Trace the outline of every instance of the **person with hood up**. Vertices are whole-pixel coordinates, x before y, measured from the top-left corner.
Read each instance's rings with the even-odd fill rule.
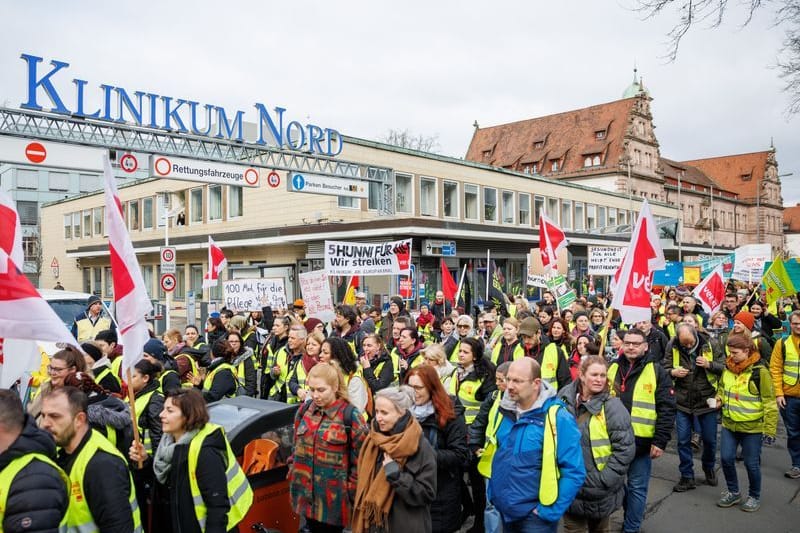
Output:
[[[103,315],[103,305],[101,300],[97,295],[93,295],[88,298],[86,309],[82,312],[75,316],[72,327],[71,332],[78,342],[83,342],[93,340],[100,331],[111,329],[115,329],[115,323],[108,317]]]
[[[661,457],[670,439],[675,419],[675,404],[672,382],[668,374],[649,352],[645,333],[634,328],[625,331],[623,338],[623,354],[609,366],[608,379],[612,396],[618,396],[630,414],[636,445],[636,455],[628,470],[626,489],[623,531],[627,533],[640,531],[645,511],[652,464],[652,460]]]
[[[83,342],[81,347],[85,354],[85,358],[88,369],[94,378],[95,382],[103,388],[112,393],[121,394],[121,380],[113,373],[109,359],[103,353],[99,347],[93,342]]]
[[[488,486],[489,499],[499,512],[503,523],[503,531],[511,533],[533,531],[556,532],[559,520],[574,499],[584,482],[586,473],[581,448],[581,436],[575,419],[557,398],[555,389],[542,379],[538,363],[528,357],[511,363],[506,380],[507,388],[499,407],[502,418],[496,433],[497,447],[492,463],[491,477]]]
[[[710,340],[687,323],[681,323],[676,328],[676,337],[669,342],[663,368],[673,377],[676,404],[677,408],[676,417],[677,448],[680,461],[680,480],[674,487],[675,492],[682,492],[696,488],[693,463],[693,453],[691,440],[694,418],[698,420],[703,447],[702,464],[706,484],[717,487],[718,482],[715,471],[717,443],[717,416],[716,409],[708,404],[708,400],[715,396],[718,382],[724,368],[725,357],[722,351],[713,347]]]
[[[625,477],[629,465],[635,454],[635,439],[631,426],[630,415],[618,398],[610,396],[607,375],[607,365],[604,357],[597,355],[588,355],[581,361],[578,379],[558,392],[558,396],[566,405],[571,414],[576,417],[581,434],[581,444],[586,474],[586,478],[577,496],[564,516],[564,533],[609,532],[609,517],[616,509],[620,508],[624,499]]]
[[[51,435],[37,427],[32,417],[25,414],[19,396],[11,390],[0,390],[0,491],[0,531],[7,533],[21,533],[58,531],[65,517],[69,502],[68,490],[69,482],[65,474],[56,464],[56,446]]]
[[[400,378],[402,382],[405,378],[405,375],[409,369],[414,368],[420,365],[424,362],[424,358],[421,354],[424,344],[417,330],[412,328],[406,328],[401,331],[398,339],[397,350],[400,357],[399,363],[400,369]]]

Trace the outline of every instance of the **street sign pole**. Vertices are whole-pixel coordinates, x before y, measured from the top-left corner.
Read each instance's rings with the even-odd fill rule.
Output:
[[[165,324],[166,330],[170,330],[170,319],[171,297],[171,291],[165,291]],[[168,218],[164,212],[165,224],[165,247],[169,247],[169,216]],[[168,207],[166,204],[166,200],[169,196],[165,194],[164,208],[168,211]]]

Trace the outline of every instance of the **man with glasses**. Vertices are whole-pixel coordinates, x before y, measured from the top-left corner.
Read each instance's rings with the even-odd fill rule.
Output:
[[[636,441],[636,456],[629,467],[624,504],[623,532],[636,532],[640,530],[646,507],[648,487],[653,459],[660,457],[670,439],[675,419],[676,406],[670,377],[661,365],[649,351],[646,336],[641,330],[633,328],[625,332],[623,339],[623,356],[609,366],[608,375],[611,394],[618,397],[629,411]]]
[[[800,478],[800,311],[793,311],[789,316],[791,335],[783,339],[778,339],[773,349],[770,361],[770,370],[778,407],[787,431],[787,446],[792,464],[790,469],[783,475],[794,480]]]

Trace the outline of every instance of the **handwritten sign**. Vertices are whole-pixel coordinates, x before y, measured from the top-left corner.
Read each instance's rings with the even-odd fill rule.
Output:
[[[263,279],[239,279],[223,282],[225,306],[235,312],[244,311],[260,311],[262,307],[269,305],[274,309],[287,309],[287,302],[283,278],[265,278]]]
[[[324,322],[328,322],[335,317],[335,312],[328,277],[325,270],[318,270],[299,274],[299,282],[307,316],[318,318]]]
[[[613,276],[616,272],[623,259],[626,251],[626,247],[606,246],[588,246],[588,260],[587,273],[590,275],[598,275]]]

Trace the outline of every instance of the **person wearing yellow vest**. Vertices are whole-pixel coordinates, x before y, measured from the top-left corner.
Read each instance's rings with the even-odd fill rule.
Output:
[[[81,345],[88,370],[92,375],[96,383],[111,393],[115,393],[119,394],[121,391],[121,380],[112,370],[110,361],[103,353],[99,347],[92,341],[81,343]]]
[[[455,329],[456,331],[456,342],[451,345],[448,358],[451,363],[458,364],[458,356],[460,348],[460,343],[463,339],[475,337],[476,333],[473,328],[474,323],[472,317],[468,315],[460,315],[456,321]]]
[[[698,318],[699,327],[704,327],[708,320],[708,315],[697,305],[698,303],[695,297],[691,295],[687,295],[683,297],[681,304],[682,306],[682,315],[694,315]]]
[[[584,482],[586,472],[581,449],[581,436],[575,419],[557,398],[555,389],[542,380],[538,363],[529,357],[511,363],[506,380],[507,388],[499,407],[502,419],[496,434],[497,447],[492,464],[492,472],[488,487],[491,502],[501,515],[504,531],[527,531],[556,532],[559,520],[574,499]]]
[[[14,391],[0,389],[0,531],[7,533],[24,533],[34,531],[57,531],[64,523],[69,501],[68,489],[69,481],[65,474],[55,463],[56,447],[50,435],[37,427],[32,417],[25,414],[19,396]]]
[[[456,371],[456,366],[451,363],[447,360],[443,346],[440,344],[433,344],[423,349],[421,353],[423,355],[425,364],[434,368],[445,390],[450,390],[450,383],[454,378]]]
[[[43,398],[42,416],[40,426],[54,437],[56,445],[60,447],[57,463],[68,474],[70,485],[70,502],[67,521],[67,531],[115,533],[142,533],[140,512],[126,458],[105,437],[90,427],[87,414],[88,397],[75,387],[64,387],[53,391]]]
[[[343,375],[349,401],[361,412],[371,416],[373,409],[373,398],[355,355],[350,346],[344,339],[337,337],[329,337],[323,342],[320,354],[319,362],[337,364]]]
[[[506,389],[506,375],[512,362],[505,362],[497,366],[495,373],[495,381],[497,389],[482,402],[479,412],[472,424],[468,428],[468,439],[471,455],[478,458],[477,471],[487,479],[491,477],[491,470],[492,460],[497,447],[496,433],[502,418],[499,409],[502,396]]]
[[[675,419],[675,403],[671,377],[649,353],[645,334],[640,330],[633,328],[625,331],[623,338],[623,355],[609,367],[608,377],[611,394],[619,398],[630,413],[636,444],[636,455],[629,468],[627,476],[623,532],[635,532],[640,530],[645,511],[652,461],[662,455],[670,439]]]
[[[378,391],[391,385],[399,385],[399,356],[395,353],[391,354],[387,351],[382,338],[376,332],[365,336],[362,342],[362,355],[360,358],[360,362],[364,378],[373,394]]]
[[[88,300],[86,310],[75,317],[71,331],[78,342],[83,342],[93,340],[97,334],[101,331],[115,328],[115,323],[108,317],[103,315],[103,305],[101,299],[95,295],[91,295]]]
[[[305,347],[300,361],[295,365],[287,385],[287,403],[302,403],[309,397],[308,380],[309,372],[320,360],[321,349],[325,339],[322,333],[313,331],[306,337]]]
[[[604,356],[588,355],[582,359],[576,380],[558,393],[559,398],[564,402],[572,415],[576,417],[581,434],[581,444],[586,475],[586,479],[577,496],[564,516],[564,533],[580,533],[588,531],[609,531],[609,516],[621,506],[624,498],[624,481],[628,466],[635,456],[635,440],[628,412],[618,398],[610,396],[607,375],[607,365]]]
[[[502,337],[498,338],[494,344],[487,345],[484,355],[496,366],[505,362],[519,359],[524,357],[524,350],[521,345],[518,337],[519,331],[519,322],[515,317],[510,317],[503,321],[502,330]]]
[[[730,336],[727,342],[729,356],[717,389],[716,406],[721,407],[722,417],[720,460],[727,486],[716,505],[720,507],[731,507],[744,500],[739,488],[736,466],[737,449],[741,448],[742,456],[749,483],[748,496],[741,505],[742,511],[753,512],[760,508],[761,485],[761,453],[762,441],[774,442],[778,418],[775,394],[769,372],[755,348],[751,339],[740,336]]]
[[[717,414],[714,407],[709,406],[708,400],[715,396],[719,377],[722,373],[725,359],[723,350],[713,346],[707,336],[696,330],[689,324],[683,323],[676,327],[677,336],[667,345],[667,355],[663,361],[664,368],[673,377],[676,405],[676,429],[680,479],[673,489],[677,492],[684,492],[696,488],[693,463],[692,432],[694,420],[698,421],[703,448],[701,460],[706,484],[717,487],[715,468],[717,444]]]
[[[169,488],[172,530],[184,533],[223,532],[234,530],[247,514],[253,502],[253,493],[246,476],[238,464],[222,427],[209,422],[208,410],[201,394],[194,389],[180,389],[167,396],[161,416],[164,434],[153,459],[153,467],[157,480]]]
[[[270,369],[270,374],[273,384],[269,392],[268,399],[276,401],[286,401],[288,396],[287,391],[288,380],[295,365],[301,358],[304,350],[308,333],[304,326],[299,324],[290,326],[286,346],[277,352],[276,356]]]
[[[796,479],[800,478],[800,335],[800,311],[793,311],[788,318],[791,333],[788,337],[777,340],[772,353],[769,366],[777,403],[787,432],[787,447],[791,462],[791,468],[783,474],[788,478]]]
[[[94,342],[102,352],[103,356],[107,358],[110,363],[111,372],[120,382],[124,381],[121,370],[123,358],[123,352],[122,347],[118,343],[118,338],[117,331],[112,329],[100,331],[95,337]]]
[[[225,337],[235,354],[231,363],[236,369],[238,388],[238,395],[244,396],[255,397],[257,389],[257,382],[256,359],[253,351],[250,347],[245,345],[245,340],[241,333],[235,330],[230,330]]]
[[[211,354],[213,358],[207,369],[204,377],[198,374],[191,377],[192,384],[201,390],[203,398],[209,403],[236,396],[238,388],[236,369],[232,364],[235,353],[228,342],[224,340],[218,340],[212,347]]]
[[[421,354],[424,344],[416,329],[412,327],[402,329],[397,342],[397,352],[399,356],[400,380],[404,381],[405,374],[409,369],[420,365],[424,362],[424,358]]]
[[[661,328],[669,340],[670,339],[674,338],[676,333],[675,330],[677,324],[681,322],[681,309],[678,305],[668,305],[665,316],[665,325]]]
[[[572,380],[569,357],[571,349],[572,340],[567,331],[568,326],[564,319],[556,318],[551,321],[549,334],[546,338],[553,339],[540,350],[536,351],[535,359],[540,366],[542,379],[547,382],[553,389],[557,390],[569,384]]]

